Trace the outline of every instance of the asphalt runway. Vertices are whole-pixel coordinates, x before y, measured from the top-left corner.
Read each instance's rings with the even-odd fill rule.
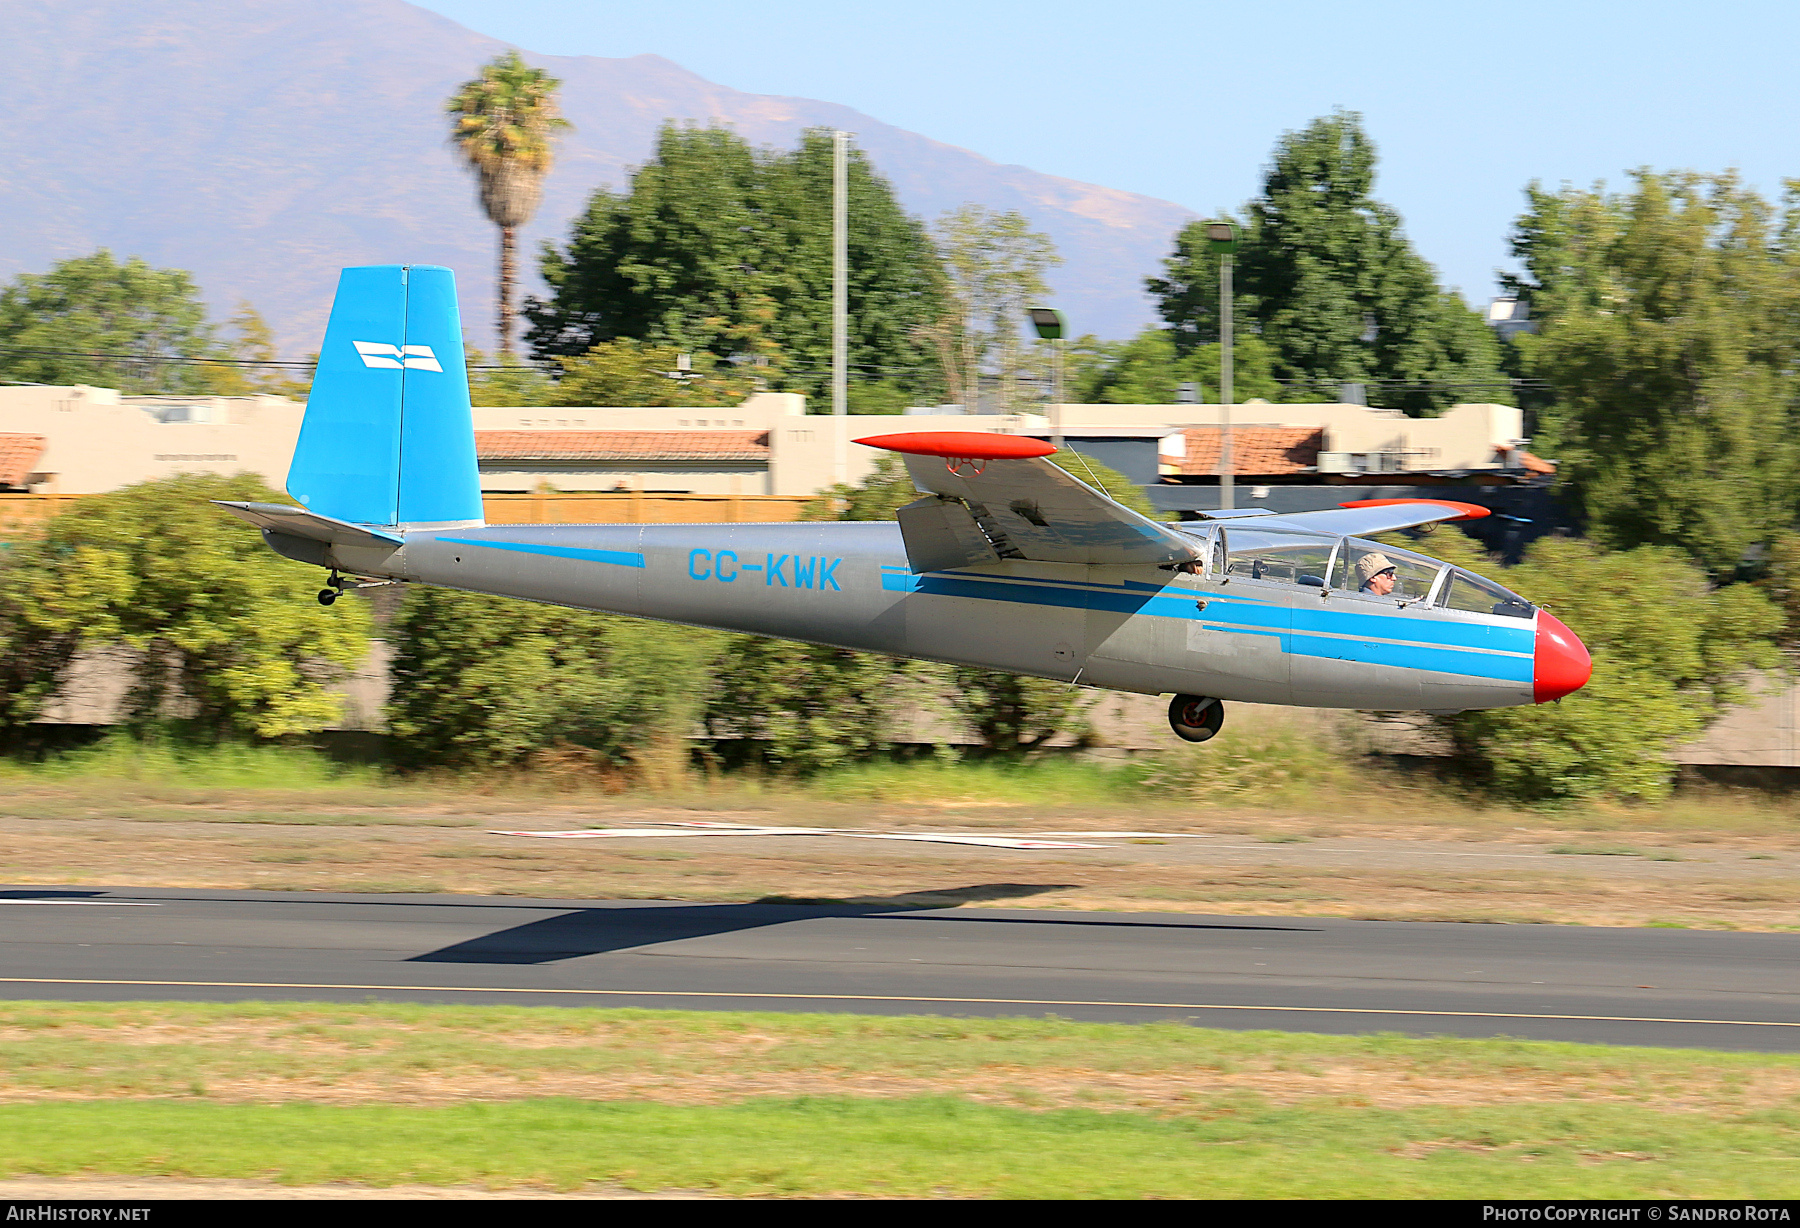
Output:
[[[1381,1031],[1800,1052],[1800,934],[1360,921],[1328,919],[917,907],[904,902],[822,906],[185,890],[22,887],[0,890],[0,997],[12,999],[365,1000],[1079,1018],[1340,1033]]]

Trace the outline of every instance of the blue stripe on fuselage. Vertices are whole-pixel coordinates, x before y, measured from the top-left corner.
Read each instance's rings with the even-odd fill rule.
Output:
[[[1293,634],[1284,637],[1284,650],[1294,654],[1324,659],[1333,659],[1519,682],[1531,682],[1535,663],[1532,658],[1372,640],[1330,638]]]
[[[883,568],[883,590],[1063,608],[1081,608],[1199,622],[1213,630],[1276,636],[1289,654],[1521,682],[1532,679],[1535,629],[1530,623],[1508,627],[1369,612],[1282,606],[1246,594],[1223,596],[1208,591],[1203,614],[1191,589],[1174,593],[1137,582],[1113,585],[1032,577],[980,578],[964,573],[913,574],[899,568]]]
[[[439,537],[438,541],[502,550],[641,568],[646,566],[642,553],[486,540]]]

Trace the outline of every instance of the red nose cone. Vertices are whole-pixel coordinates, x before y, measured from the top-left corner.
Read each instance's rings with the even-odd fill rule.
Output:
[[[1537,623],[1534,675],[1534,701],[1542,703],[1558,699],[1579,689],[1589,681],[1592,671],[1589,653],[1576,635],[1559,620],[1546,611],[1539,610]]]

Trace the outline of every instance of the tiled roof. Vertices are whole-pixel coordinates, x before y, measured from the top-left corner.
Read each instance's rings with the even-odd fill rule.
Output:
[[[0,433],[0,485],[13,486],[24,486],[30,474],[34,471],[47,442],[43,435],[16,433]]]
[[[1232,472],[1237,475],[1271,475],[1297,473],[1316,467],[1323,440],[1323,429],[1309,427],[1245,426],[1232,428]],[[1222,428],[1198,427],[1185,430],[1185,457],[1164,459],[1174,461],[1181,475],[1210,475],[1217,472],[1220,461]]]
[[[769,457],[768,433],[760,430],[620,430],[614,431],[546,430],[476,431],[475,435],[478,458],[481,462],[705,462],[766,462]]]

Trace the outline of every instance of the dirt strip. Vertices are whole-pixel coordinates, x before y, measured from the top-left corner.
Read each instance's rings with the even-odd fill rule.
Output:
[[[482,826],[440,826],[425,814],[412,825],[319,824],[304,812],[241,821],[237,814],[192,810],[148,822],[114,817],[0,818],[0,882],[29,885],[444,893],[734,902],[778,900],[938,906],[971,905],[1321,916],[1369,919],[1800,930],[1800,840],[1701,835],[1510,832],[1459,838],[1449,833],[1307,834],[1289,827],[1201,833],[1202,838],[1095,838],[1097,850],[1028,850],[803,836],[648,837],[614,840],[547,840],[489,834]],[[1066,818],[978,825],[948,817],[892,826],[893,831],[973,830],[988,835],[1079,829]],[[631,827],[676,816],[768,822],[767,814],[641,810],[601,820]],[[575,827],[566,814],[547,813],[493,824],[513,829]],[[1156,830],[1143,822],[1100,830]]]
[[[1800,819],[1777,807],[1724,798],[1707,811],[1645,811],[1635,829],[1633,812],[1552,816],[1470,809],[1424,794],[1397,793],[1372,811],[1275,812],[1201,807],[1189,801],[1127,812],[1117,805],[1053,806],[948,800],[914,803],[825,801],[804,796],[681,801],[626,796],[458,797],[338,795],[29,781],[0,801],[0,883],[32,885],[441,893],[730,902],[765,900],[1172,911],[1371,919],[1800,930]],[[696,821],[853,829],[914,835],[952,831],[988,836],[1117,831],[1163,834],[1093,836],[1094,849],[1017,849],[820,836],[670,836],[568,840],[496,835],[491,830],[568,830]]]

